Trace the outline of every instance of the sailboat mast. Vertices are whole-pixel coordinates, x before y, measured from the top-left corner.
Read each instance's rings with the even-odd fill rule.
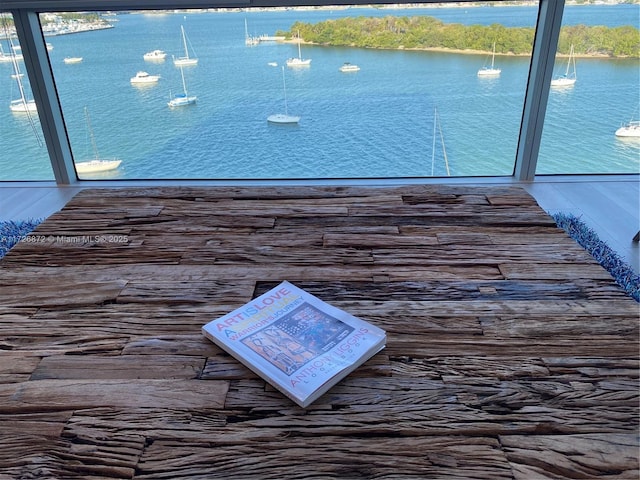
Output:
[[[99,155],[92,127],[87,107],[85,107],[84,110],[90,137],[91,142],[94,152],[96,160],[97,159],[99,159]]]
[[[437,106],[434,110],[434,119],[433,132],[432,139],[433,137],[432,150],[432,155],[431,172],[431,176],[434,176],[435,166],[435,153],[436,137],[437,115]]]
[[[22,103],[26,106],[26,98],[21,78],[21,75],[16,57],[13,43],[10,37],[9,40],[9,47],[11,51],[10,53],[15,75],[18,86],[21,99]]]
[[[183,87],[183,89],[185,96],[187,96],[187,92],[186,83],[185,81],[183,68],[184,67],[180,66],[181,75]]]
[[[445,162],[445,167],[447,175],[448,176],[450,176],[450,172],[448,160],[443,136],[442,127],[440,123],[439,124],[439,128],[442,147],[444,160]]]
[[[433,134],[432,157],[432,167],[431,176],[435,176],[435,158],[436,136],[436,130],[438,129],[439,131],[443,154],[447,176],[450,176],[450,170],[446,151],[442,129],[439,119],[437,111],[437,106],[434,109],[434,121]]]
[[[288,115],[287,97],[286,88],[285,74],[284,67],[282,67],[283,88],[284,94],[285,114]]]
[[[495,41],[493,44],[492,55],[492,59],[491,66],[492,70],[494,68],[495,52]]]
[[[571,45],[570,52],[570,63],[572,63],[573,69],[573,77],[576,78],[577,78],[575,65],[575,58],[574,49],[573,45]],[[569,65],[567,67],[569,70]]]
[[[189,54],[187,46],[186,37],[185,30],[184,32],[184,28],[181,24],[181,30],[183,42],[185,53],[185,57],[188,58],[189,58]]]

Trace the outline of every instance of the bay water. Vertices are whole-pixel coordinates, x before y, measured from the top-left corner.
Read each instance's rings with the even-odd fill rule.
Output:
[[[299,20],[312,23],[345,16],[426,15],[457,23],[534,27],[537,7],[430,8],[398,10],[384,8],[316,9],[153,14],[118,14],[111,29],[46,38],[54,47],[49,56],[74,155],[78,162],[93,156],[85,114],[88,110],[100,156],[123,159],[119,170],[92,175],[87,178],[144,179],[353,178],[512,175],[530,59],[526,57],[496,56],[496,63],[503,73],[497,78],[479,78],[476,73],[487,61],[487,55],[402,50],[398,51],[302,45],[302,57],[312,59],[310,68],[284,69],[288,113],[302,117],[297,126],[269,125],[267,116],[285,111],[282,65],[298,52],[296,44],[268,42],[249,48],[244,43],[246,21],[250,35],[272,35]],[[640,119],[640,72],[638,59],[578,58],[578,81],[572,89],[551,90],[537,173],[637,173],[640,169],[640,140],[621,141],[613,134],[622,123]],[[10,113],[7,103],[18,95],[10,64],[0,64],[0,180],[39,180],[53,177],[38,125],[34,130],[27,116]],[[640,5],[566,6],[564,24],[638,25]],[[169,57],[183,54],[179,27],[183,25],[199,65],[183,69],[188,92],[198,97],[196,105],[173,109],[166,106],[171,94],[182,92],[181,74]],[[141,70],[162,76],[157,85],[133,86],[129,79]],[[142,54],[158,48],[170,53],[165,63],[144,62]],[[338,68],[345,62],[358,64],[361,71],[342,74]],[[80,64],[65,64],[63,58],[70,56],[84,57]],[[557,72],[563,70],[567,59],[557,58]]]

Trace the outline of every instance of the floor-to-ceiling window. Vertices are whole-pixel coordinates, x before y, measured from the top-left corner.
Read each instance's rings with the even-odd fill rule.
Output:
[[[65,136],[79,179],[271,179],[420,178],[459,176],[511,176],[514,171],[539,6],[526,2],[464,4],[379,7],[369,6],[299,8],[38,12],[39,29],[47,43],[46,66],[52,73]],[[572,86],[550,88],[537,174],[638,172],[640,140],[616,137],[616,128],[638,116],[638,29],[628,19],[638,16],[640,5],[565,5],[554,78],[576,65],[577,80]],[[21,82],[25,93],[22,113],[0,108],[0,147],[11,154],[0,156],[0,180],[39,180],[53,177],[37,111],[29,108],[31,96],[27,77],[12,78],[22,62],[14,54],[12,61],[0,62],[0,88],[14,101]],[[10,58],[17,41],[10,16],[4,16],[2,46]],[[567,56],[573,44],[575,56]]]
[[[628,4],[566,5],[563,17],[563,27],[560,33],[554,75],[552,79],[537,170],[538,174],[640,173],[640,80],[640,35],[638,28],[640,5]],[[639,124],[635,132],[628,129],[618,130],[632,122]]]
[[[22,50],[15,33],[13,18],[9,13],[0,14],[0,180],[53,180],[54,177],[47,149],[44,140],[29,80],[24,67]]]

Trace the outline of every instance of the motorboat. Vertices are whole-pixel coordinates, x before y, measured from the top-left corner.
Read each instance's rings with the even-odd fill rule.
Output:
[[[338,69],[342,72],[355,72],[360,70],[360,67],[354,64],[348,63],[350,62],[346,62]]]
[[[83,61],[83,57],[65,57],[63,61],[64,61],[65,64],[73,64],[80,63]]]
[[[160,78],[160,75],[151,75],[144,71],[139,71],[135,76],[130,79],[131,84],[144,84],[157,83]]]
[[[167,53],[162,50],[157,49],[152,51],[148,52],[143,55],[144,60],[149,61],[163,61],[167,58]]]

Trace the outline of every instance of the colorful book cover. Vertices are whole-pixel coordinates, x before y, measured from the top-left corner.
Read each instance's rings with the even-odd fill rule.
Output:
[[[307,406],[354,369],[384,347],[386,336],[383,330],[327,303],[288,282],[284,282],[273,289],[230,313],[203,326],[203,334],[300,405]]]

